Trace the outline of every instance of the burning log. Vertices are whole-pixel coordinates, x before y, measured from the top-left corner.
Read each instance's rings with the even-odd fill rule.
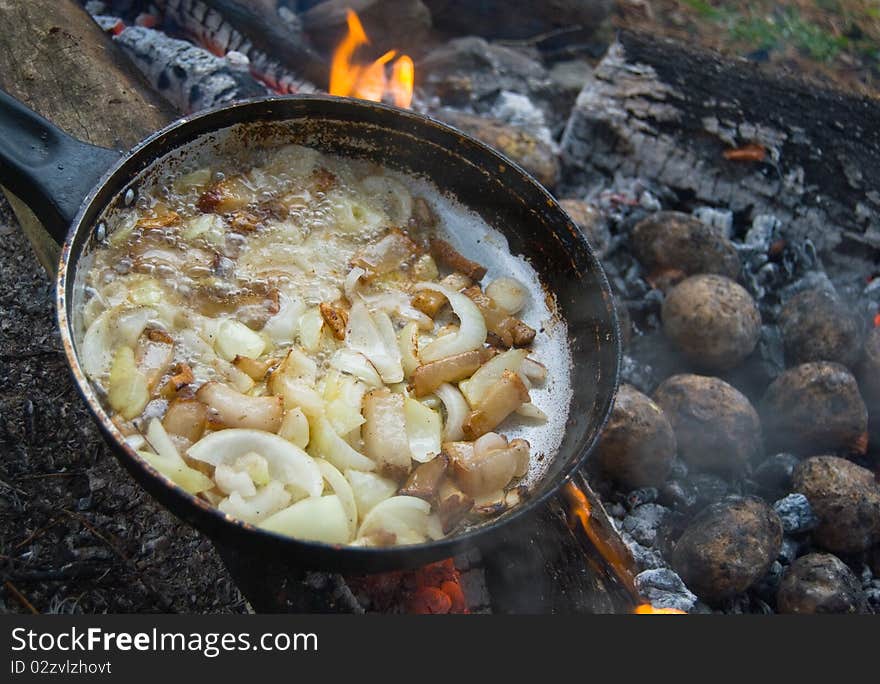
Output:
[[[268,94],[268,90],[257,82],[248,74],[232,67],[229,61],[185,41],[172,38],[157,30],[137,26],[126,28],[114,36],[114,40],[120,45],[149,81],[151,85],[177,109],[183,112],[191,112],[235,101],[239,99]]]
[[[562,140],[564,190],[579,191],[615,174],[636,176],[694,198],[695,202],[750,212],[752,217],[770,213],[792,227],[792,236],[811,239],[819,249],[831,248],[843,239],[880,246],[878,203],[868,179],[880,177],[880,131],[874,123],[880,118],[880,103],[826,90],[809,83],[767,75],[743,60],[728,60],[663,39],[623,32],[584,85]],[[740,161],[724,158],[724,151],[750,144],[766,149],[763,160]]]
[[[284,93],[311,92],[315,89],[312,83],[326,83],[326,66],[295,28],[276,15],[274,22],[272,14],[235,0],[153,0],[153,4],[160,12],[159,19],[176,26],[178,30],[220,57],[232,51],[244,54],[248,59],[251,73],[275,91]]]

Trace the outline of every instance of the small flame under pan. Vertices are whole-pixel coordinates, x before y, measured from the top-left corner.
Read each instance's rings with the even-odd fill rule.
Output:
[[[0,96],[0,181],[24,200],[63,245],[57,279],[57,312],[63,344],[79,390],[118,459],[148,492],[179,516],[228,549],[271,554],[305,568],[367,572],[413,567],[451,556],[553,496],[588,457],[610,412],[617,385],[620,356],[619,332],[609,284],[589,243],[547,191],[511,160],[455,129],[417,113],[381,104],[335,97],[305,96],[269,97],[234,104],[175,121],[125,154],[97,148],[72,139],[4,93]],[[419,545],[383,548],[339,547],[280,536],[230,518],[205,502],[168,483],[126,445],[78,363],[76,352],[78,310],[82,295],[81,278],[95,241],[95,229],[151,178],[193,160],[255,147],[289,143],[308,145],[333,154],[372,161],[414,179],[452,208],[449,239],[466,254],[489,268],[490,275],[513,274],[528,284],[534,301],[526,320],[545,331],[538,356],[546,360],[559,386],[551,387],[545,411],[554,413],[542,436],[537,429],[527,435],[543,458],[529,478],[530,495],[516,507],[498,517],[444,539]]]

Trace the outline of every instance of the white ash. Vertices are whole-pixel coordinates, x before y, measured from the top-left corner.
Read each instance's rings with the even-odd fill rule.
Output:
[[[733,212],[729,209],[722,209],[706,206],[701,206],[696,208],[692,211],[692,215],[705,224],[716,229],[723,235],[728,238],[732,237],[733,227]]]
[[[635,583],[641,597],[649,602],[656,608],[665,608],[689,611],[697,604],[697,598],[685,585],[677,573],[668,568],[658,568],[643,571],[636,576]]]
[[[773,503],[773,508],[779,516],[782,523],[783,531],[787,534],[797,534],[807,532],[817,527],[819,520],[806,497],[800,493],[793,493]]]

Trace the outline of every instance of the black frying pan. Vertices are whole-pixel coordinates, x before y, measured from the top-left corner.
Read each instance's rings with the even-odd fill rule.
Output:
[[[379,104],[332,97],[271,97],[239,103],[178,120],[123,154],[74,140],[0,90],[0,182],[26,202],[57,241],[63,244],[57,276],[57,312],[62,342],[77,386],[117,458],[144,488],[179,517],[192,524],[228,550],[273,555],[305,568],[366,572],[412,567],[453,555],[550,498],[584,462],[594,446],[610,410],[616,390],[621,352],[617,320],[607,279],[588,242],[548,192],[515,163],[457,130],[422,115]],[[74,322],[80,297],[77,266],[96,242],[95,234],[103,219],[158,168],[185,162],[186,156],[221,139],[243,147],[277,141],[310,145],[329,153],[371,160],[402,172],[425,176],[504,235],[513,254],[522,254],[540,276],[542,286],[556,297],[556,309],[566,322],[572,361],[572,398],[560,448],[529,497],[508,513],[451,537],[419,545],[384,548],[339,547],[280,536],[227,517],[206,502],[176,487],[137,456],[111,421],[77,362]]]

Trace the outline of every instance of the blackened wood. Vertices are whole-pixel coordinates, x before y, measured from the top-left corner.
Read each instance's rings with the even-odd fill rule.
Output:
[[[566,190],[577,191],[618,174],[636,176],[674,189],[682,201],[728,207],[749,217],[771,212],[794,228],[790,235],[808,237],[821,249],[830,249],[846,238],[880,246],[880,124],[880,101],[828,90],[795,78],[769,75],[747,61],[726,59],[667,40],[623,32],[604,57],[581,92],[562,141]],[[732,160],[724,155],[749,144],[766,149],[764,161]]]

